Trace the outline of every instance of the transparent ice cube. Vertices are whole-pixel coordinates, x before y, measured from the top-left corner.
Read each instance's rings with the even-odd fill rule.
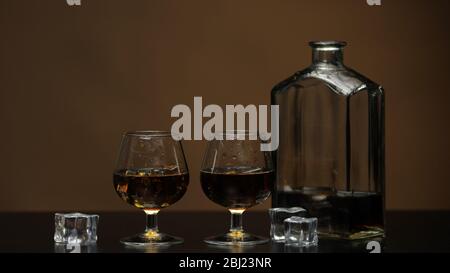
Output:
[[[89,244],[97,242],[97,227],[99,216],[79,213],[55,213],[55,227],[54,240],[56,243],[69,244]]]
[[[286,245],[293,245],[301,247],[315,246],[318,242],[317,229],[317,218],[309,218],[293,216],[293,217],[288,218],[284,221],[285,227],[285,241]]]
[[[97,253],[97,246],[95,243],[85,244],[80,244],[60,243],[55,243],[54,246],[54,252],[57,253]]]
[[[269,213],[271,221],[270,233],[272,240],[278,242],[282,242],[285,240],[284,227],[284,220],[288,218],[293,216],[304,217],[306,216],[306,210],[300,207],[292,207],[288,208],[273,208],[269,209]]]

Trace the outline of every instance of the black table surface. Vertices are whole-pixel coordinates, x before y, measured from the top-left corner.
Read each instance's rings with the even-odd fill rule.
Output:
[[[318,247],[307,248],[303,249],[288,247],[278,243],[269,243],[257,246],[240,248],[236,247],[216,247],[205,244],[203,238],[225,232],[229,224],[228,212],[175,212],[168,210],[160,212],[159,225],[161,231],[184,238],[185,243],[165,248],[127,248],[119,243],[119,239],[142,231],[145,225],[145,217],[144,213],[105,212],[95,213],[100,215],[98,230],[98,241],[96,245],[82,246],[79,252],[153,252],[206,253],[218,252],[233,253],[247,252],[254,253],[289,252],[370,252],[366,249],[367,241],[345,241],[320,239]],[[386,213],[387,235],[381,242],[383,252],[450,252],[450,211],[390,211]],[[0,252],[69,252],[73,250],[60,245],[55,245],[53,240],[54,228],[54,213],[0,213],[1,220],[0,229]],[[255,234],[269,236],[269,220],[267,212],[256,212],[249,211],[244,214],[244,226],[247,231]]]

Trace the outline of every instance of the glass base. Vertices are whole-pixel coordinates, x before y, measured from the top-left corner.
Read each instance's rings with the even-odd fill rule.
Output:
[[[127,237],[121,239],[120,242],[127,246],[139,247],[154,246],[165,246],[184,243],[184,241],[182,238],[169,235],[168,234],[152,232],[145,232],[141,233]]]
[[[250,246],[262,244],[269,242],[268,238],[258,236],[243,232],[230,232],[225,234],[209,237],[204,240],[207,244],[226,246],[237,246],[235,245],[244,246]]]

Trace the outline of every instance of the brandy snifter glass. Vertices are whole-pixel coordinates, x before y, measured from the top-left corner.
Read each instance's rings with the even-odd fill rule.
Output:
[[[268,242],[267,238],[254,235],[244,232],[242,222],[242,215],[247,209],[259,204],[266,200],[270,195],[274,176],[274,172],[270,152],[264,152],[260,150],[262,141],[256,134],[244,131],[234,131],[221,133],[219,138],[209,141],[204,157],[200,173],[201,185],[205,194],[210,200],[219,205],[228,209],[231,214],[231,223],[229,232],[221,235],[206,238],[204,242],[215,245],[254,245]]]
[[[182,198],[187,189],[189,181],[189,174],[181,142],[173,139],[170,132],[158,131],[136,131],[123,134],[118,160],[113,177],[114,188],[121,199],[131,205],[144,211],[147,217],[147,225],[145,231],[132,236],[121,239],[121,243],[131,246],[162,245],[168,245],[182,243],[183,239],[162,233],[158,230],[157,215],[160,210],[173,204]]]

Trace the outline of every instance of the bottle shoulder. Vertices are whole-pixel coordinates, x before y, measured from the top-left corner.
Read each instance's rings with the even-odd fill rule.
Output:
[[[311,66],[293,74],[285,80],[274,86],[272,90],[272,95],[289,90],[293,87],[296,89],[303,89],[315,84],[325,84],[333,91],[340,95],[349,96],[364,90],[368,90],[374,92],[379,92],[384,93],[383,88],[378,84],[352,69],[344,66],[340,67],[330,66],[316,67],[318,66]]]

